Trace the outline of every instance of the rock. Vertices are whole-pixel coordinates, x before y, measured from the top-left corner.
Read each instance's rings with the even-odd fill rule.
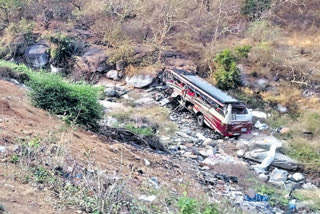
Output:
[[[237,151],[237,157],[241,158],[245,155],[245,151],[240,149],[240,150]]]
[[[106,88],[104,91],[104,92],[107,98],[108,97],[118,97],[118,94],[116,90],[116,87],[112,88]]]
[[[204,157],[208,157],[213,155],[214,153],[212,148],[208,148],[210,149],[201,149],[199,150],[199,154]]]
[[[0,153],[4,153],[6,150],[7,149],[3,146],[0,146]]]
[[[107,63],[109,56],[111,53],[111,51],[105,50],[99,47],[92,46],[84,50],[84,54],[80,57],[76,57],[76,60],[73,73],[74,73],[81,77],[86,74],[86,78],[91,78],[92,74],[93,73],[97,72],[101,73],[105,73],[106,72],[112,68],[112,65],[111,65]]]
[[[305,179],[304,175],[301,173],[294,173],[291,177],[293,181],[298,182],[299,182]]]
[[[252,116],[260,119],[267,119],[267,114],[265,112],[253,110],[254,111],[251,111]]]
[[[268,175],[267,175],[263,173],[262,173],[258,175],[258,179],[263,182],[267,182],[269,178]]]
[[[299,165],[298,166],[298,162],[291,158],[287,156],[277,152],[273,161],[270,165],[275,166],[283,169],[292,170],[297,170]],[[244,157],[250,160],[256,161],[260,163],[265,159],[269,152],[263,149],[256,149],[246,153]]]
[[[153,75],[149,75],[137,74],[139,75],[134,75],[130,77],[127,77],[126,80],[127,84],[132,87],[139,88],[144,88],[150,85],[154,82],[155,79]]]
[[[120,97],[128,93],[128,90],[124,87],[114,86],[112,87],[106,88],[104,91],[105,95],[108,97]]]
[[[265,88],[268,86],[269,82],[267,79],[261,78],[263,79],[258,79],[256,82],[256,87],[261,90],[267,89]]]
[[[204,146],[210,146],[215,147],[216,145],[216,143],[214,142],[215,141],[209,138],[205,139],[207,140],[203,140],[205,141],[201,144]]]
[[[278,104],[277,107],[279,112],[284,113],[286,113],[288,110],[288,108],[284,106],[283,106],[280,104]]]
[[[145,195],[141,195],[141,197],[140,195],[138,199],[143,201],[151,203],[154,202],[154,201],[157,197],[154,195],[149,196]]]
[[[160,187],[160,183],[156,177],[151,177],[149,180],[150,184],[156,189],[159,189]]]
[[[116,64],[116,70],[120,71],[124,69],[125,65],[125,61],[124,63],[121,59],[120,61],[117,61]]]
[[[63,68],[59,68],[52,65],[50,65],[51,72],[54,73],[61,73],[63,70]]]
[[[282,170],[275,168],[270,175],[269,183],[271,183],[278,186],[283,186],[285,183],[288,177],[288,172],[284,170]]]
[[[135,101],[134,103],[138,105],[151,105],[156,104],[156,102],[153,98],[149,97],[143,97],[145,98],[141,98]]]
[[[146,166],[150,166],[151,163],[149,163],[151,162],[146,159],[144,159],[144,163]]]
[[[45,45],[40,44],[36,44],[36,45],[29,46],[26,50],[25,55],[26,62],[31,66],[37,68],[41,68],[45,67],[48,63],[49,61],[49,57],[48,52],[49,48]]]
[[[308,190],[317,190],[318,189],[317,186],[316,186],[313,184],[310,183],[306,183],[302,185],[302,188]]]
[[[268,129],[268,125],[264,123],[262,123],[258,120],[255,124],[255,128],[260,129],[258,130],[263,130]]]
[[[103,107],[105,112],[110,112],[114,110],[125,110],[126,108],[127,107],[123,105],[125,104],[115,102],[111,102],[106,100],[102,100],[104,101],[99,101],[99,102]]]
[[[122,78],[122,74],[117,70],[111,70],[107,72],[106,75],[107,78],[110,79],[117,81],[121,79]]]
[[[281,128],[280,131],[281,134],[285,134],[290,132],[292,130],[290,128],[284,127],[285,128]]]

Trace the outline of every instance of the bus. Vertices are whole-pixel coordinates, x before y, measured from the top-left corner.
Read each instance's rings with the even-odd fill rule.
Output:
[[[170,90],[170,99],[175,99],[182,105],[196,115],[198,125],[202,126],[206,125],[224,136],[237,136],[249,133],[252,129],[252,116],[244,103],[240,102],[193,73],[179,69],[166,69],[162,75],[161,80],[167,85]]]

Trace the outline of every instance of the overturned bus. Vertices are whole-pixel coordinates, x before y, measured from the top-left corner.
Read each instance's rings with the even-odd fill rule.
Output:
[[[225,136],[234,136],[248,133],[252,128],[252,116],[244,104],[223,92],[195,74],[183,70],[175,69],[166,69],[162,76],[162,81],[166,83],[170,90],[170,98],[175,99],[195,114],[197,118],[197,122],[199,126],[203,126],[205,124],[214,130]]]

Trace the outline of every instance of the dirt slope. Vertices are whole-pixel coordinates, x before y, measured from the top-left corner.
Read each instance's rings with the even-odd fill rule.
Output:
[[[134,147],[129,145],[103,140],[93,133],[88,132],[79,128],[77,130],[66,127],[63,122],[56,117],[42,110],[32,106],[25,90],[11,83],[0,80],[0,145],[4,146],[9,150],[19,143],[23,139],[30,140],[36,137],[46,138],[56,130],[65,129],[63,137],[68,141],[68,146],[73,156],[82,159],[88,158],[85,154],[90,154],[90,158],[95,162],[95,164],[107,172],[116,173],[124,177],[130,178],[131,186],[136,187],[137,193],[145,180],[151,177],[156,177],[164,185],[171,189],[178,189],[178,178],[183,178],[193,191],[202,192],[200,185],[193,177],[194,173],[189,168],[186,164],[170,159],[165,155],[157,154],[152,151]],[[0,201],[10,213],[36,213],[55,213],[52,202],[50,204],[50,194],[45,191],[36,190],[31,186],[14,180],[16,171],[14,165],[8,162],[5,153],[0,153],[0,193],[1,191]],[[144,159],[150,160],[151,166],[145,166]]]

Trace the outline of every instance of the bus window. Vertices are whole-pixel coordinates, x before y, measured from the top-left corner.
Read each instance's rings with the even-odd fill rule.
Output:
[[[243,106],[232,106],[232,114],[247,114],[248,113],[246,108]]]

